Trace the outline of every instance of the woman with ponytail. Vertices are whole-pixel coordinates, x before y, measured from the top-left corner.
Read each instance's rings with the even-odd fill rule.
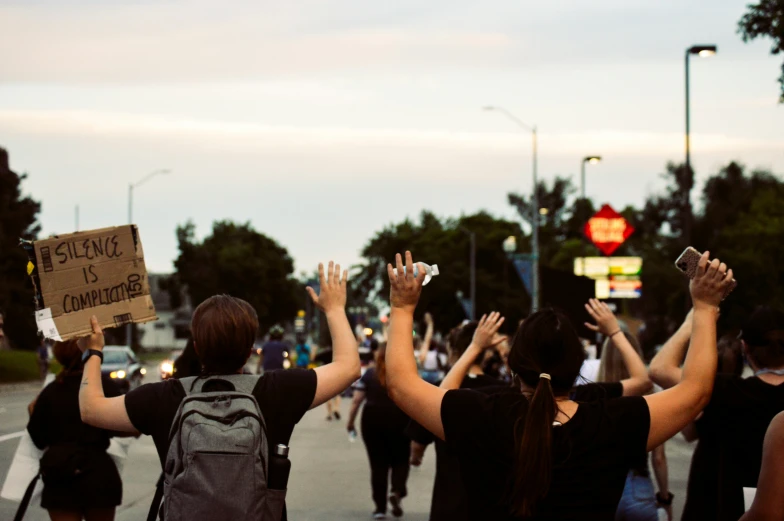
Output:
[[[392,401],[387,394],[387,373],[385,359],[386,345],[382,343],[375,353],[375,365],[366,370],[354,387],[355,391],[347,425],[350,435],[355,432],[355,421],[360,408],[364,402],[364,409],[361,421],[361,435],[366,448],[370,464],[372,493],[375,508],[372,519],[386,519],[387,501],[391,504],[393,516],[398,517],[403,515],[401,501],[407,494],[407,482],[410,466],[410,440],[404,432],[410,420]],[[388,485],[391,473],[391,487]]]
[[[582,344],[566,316],[554,310],[542,310],[529,316],[517,331],[509,357],[509,367],[514,377],[514,387],[490,395],[472,390],[449,390],[430,385],[417,376],[412,343],[413,315],[421,293],[424,269],[414,278],[414,262],[407,251],[405,266],[401,255],[396,258],[397,269],[387,266],[391,289],[391,309],[387,353],[387,389],[393,401],[414,420],[447,443],[459,456],[461,472],[468,491],[469,518],[480,520],[547,519],[613,520],[629,469],[640,456],[670,438],[696,417],[709,399],[716,370],[715,317],[719,303],[732,280],[732,272],[717,260],[709,263],[707,253],[701,258],[698,271],[690,287],[695,307],[695,325],[681,383],[666,391],[645,397],[635,396],[580,402],[569,398],[584,358]]]

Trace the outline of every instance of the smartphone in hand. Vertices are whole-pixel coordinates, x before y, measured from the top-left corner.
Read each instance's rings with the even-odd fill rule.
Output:
[[[691,279],[692,279],[696,276],[699,262],[702,254],[693,247],[689,246],[682,253],[675,262],[675,266],[684,273]],[[730,285],[722,298],[723,301],[735,288],[738,284],[734,278],[731,285]]]

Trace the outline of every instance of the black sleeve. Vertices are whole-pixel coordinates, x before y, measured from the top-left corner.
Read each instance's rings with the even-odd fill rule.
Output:
[[[131,391],[125,395],[125,405],[127,413],[131,422],[138,431],[147,435],[155,435],[161,430],[168,433],[177,408],[185,395],[182,385],[178,380],[171,379],[161,382],[145,384]]]
[[[604,399],[611,399],[623,397],[623,385],[619,382],[610,382],[606,383],[602,383],[594,383],[577,386],[572,393],[572,400],[579,402],[589,402]]]
[[[300,369],[289,369],[267,373],[262,379],[266,379],[265,383],[260,381],[253,393],[260,402],[265,402],[263,413],[272,417],[267,420],[284,425],[295,425],[309,409],[314,400],[317,384],[317,376],[314,370]]]
[[[42,450],[50,445],[51,439],[49,435],[53,427],[50,423],[51,414],[50,403],[52,396],[51,391],[53,383],[51,383],[41,392],[37,399],[27,426],[27,430],[32,440],[36,447]]]
[[[451,445],[462,446],[480,444],[490,430],[486,427],[490,424],[490,408],[488,395],[471,390],[450,390],[443,397],[441,407],[441,417],[446,441]]]
[[[624,397],[606,401],[607,412],[612,421],[611,426],[619,447],[623,449],[630,459],[638,458],[640,454],[647,454],[647,443],[650,427],[650,413],[647,402],[644,397]]]
[[[427,445],[435,441],[435,436],[426,429],[416,422],[411,419],[405,431],[405,435],[411,440],[423,445]]]

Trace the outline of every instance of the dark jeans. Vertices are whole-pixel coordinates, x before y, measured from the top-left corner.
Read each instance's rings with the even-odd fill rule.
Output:
[[[393,411],[386,411],[387,407],[371,407],[366,406],[363,412],[361,427],[363,440],[368,454],[371,472],[371,483],[376,512],[386,512],[388,490],[403,497],[407,495],[407,480],[409,472],[410,441],[403,432],[408,422],[408,418]],[[388,487],[391,473],[391,490]]]

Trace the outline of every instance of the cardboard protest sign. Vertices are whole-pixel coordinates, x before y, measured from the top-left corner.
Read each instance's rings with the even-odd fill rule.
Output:
[[[56,236],[33,242],[28,269],[36,289],[36,319],[39,330],[46,338],[65,340],[91,334],[90,317],[94,314],[103,328],[119,327],[131,323],[142,323],[157,319],[150,291],[141,242],[136,225],[121,226]]]

